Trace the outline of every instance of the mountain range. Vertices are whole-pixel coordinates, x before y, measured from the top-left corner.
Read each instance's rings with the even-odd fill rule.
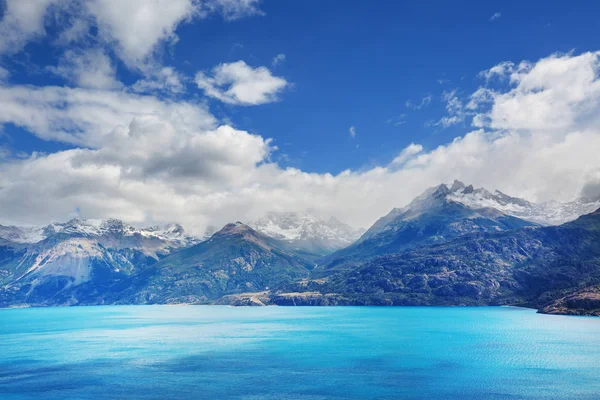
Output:
[[[355,229],[333,218],[325,219],[310,213],[271,213],[247,224],[240,222],[228,224],[207,238],[187,235],[181,226],[173,224],[163,227],[138,228],[118,220],[72,220],[40,227],[0,226],[0,307],[113,304],[143,304],[324,305],[517,305],[537,308],[540,312],[600,315],[600,211],[600,199],[581,199],[568,203],[537,204],[496,191],[492,192],[457,181],[428,189],[405,207],[394,209],[378,220],[367,230]]]

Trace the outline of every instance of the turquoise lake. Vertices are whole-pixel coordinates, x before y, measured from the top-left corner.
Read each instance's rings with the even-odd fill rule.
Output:
[[[412,399],[600,399],[600,318],[571,317],[540,315],[531,310],[514,308],[360,307],[288,307],[238,308],[214,306],[115,306],[0,310],[0,399]]]

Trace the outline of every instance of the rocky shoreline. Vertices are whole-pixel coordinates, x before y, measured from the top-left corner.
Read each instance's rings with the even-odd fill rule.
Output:
[[[164,303],[131,303],[83,304],[14,304],[0,308],[2,309],[62,307],[124,306],[129,305],[168,305],[173,306],[216,305],[238,307],[266,307],[270,306],[291,307],[335,307],[339,306],[356,307],[492,307],[515,307],[536,310],[539,314],[574,316],[591,316],[600,317],[600,288],[594,288],[562,298],[541,308],[534,305],[524,303],[512,304],[488,304],[469,302],[450,304],[429,304],[424,302],[396,301],[375,295],[352,299],[339,293],[324,294],[316,292],[271,293],[267,291],[227,295],[215,301],[209,301],[205,298],[189,299],[172,299]]]
[[[405,304],[394,304],[393,300],[374,296],[368,296],[359,300],[346,297],[340,294],[324,294],[316,292],[307,292],[281,293],[273,294],[267,291],[252,293],[244,293],[233,295],[228,295],[210,304],[221,305],[227,305],[236,307],[247,306],[385,306],[391,307],[398,306],[462,307],[467,306],[501,306],[525,308],[537,310],[538,313],[553,315],[594,316],[600,316],[600,289],[596,288],[595,291],[587,291],[568,296],[541,308],[532,305],[522,304],[475,304],[471,303],[459,304],[427,304],[423,303]]]

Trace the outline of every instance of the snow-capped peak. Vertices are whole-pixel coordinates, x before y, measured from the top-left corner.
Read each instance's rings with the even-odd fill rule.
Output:
[[[363,231],[362,229],[356,229],[349,226],[332,217],[327,220],[311,213],[281,212],[270,212],[263,217],[249,224],[254,229],[264,234],[273,238],[290,242],[301,241],[321,241],[329,243],[336,247],[347,245],[355,241]]]
[[[155,226],[147,228],[139,228],[117,219],[85,219],[75,218],[63,223],[57,222],[41,227],[32,227],[24,228],[12,226],[0,226],[0,237],[18,243],[33,244],[58,234],[83,237],[105,237],[122,238],[139,236],[145,238],[163,241],[172,247],[180,247],[199,242],[198,238],[188,236],[179,224],[170,224],[163,227]]]
[[[493,208],[505,214],[513,216],[543,225],[557,225],[574,220],[580,216],[594,211],[600,207],[600,199],[579,198],[573,201],[564,203],[554,202],[534,203],[524,199],[508,195],[498,190],[491,192],[484,188],[475,188],[471,185],[466,185],[456,179],[452,185],[442,185],[447,188],[450,187],[446,196],[447,199],[461,203],[472,208]]]

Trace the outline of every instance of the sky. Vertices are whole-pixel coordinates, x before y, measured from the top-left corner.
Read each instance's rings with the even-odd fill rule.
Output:
[[[600,4],[557,2],[401,1],[151,0],[0,0],[0,224],[37,225],[72,218],[119,218],[138,225],[178,222],[194,234],[235,220],[250,221],[269,211],[310,211],[325,217],[333,216],[352,225],[366,227],[393,208],[403,206],[426,188],[455,179],[536,201],[566,201],[600,191],[600,95],[597,20]]]

